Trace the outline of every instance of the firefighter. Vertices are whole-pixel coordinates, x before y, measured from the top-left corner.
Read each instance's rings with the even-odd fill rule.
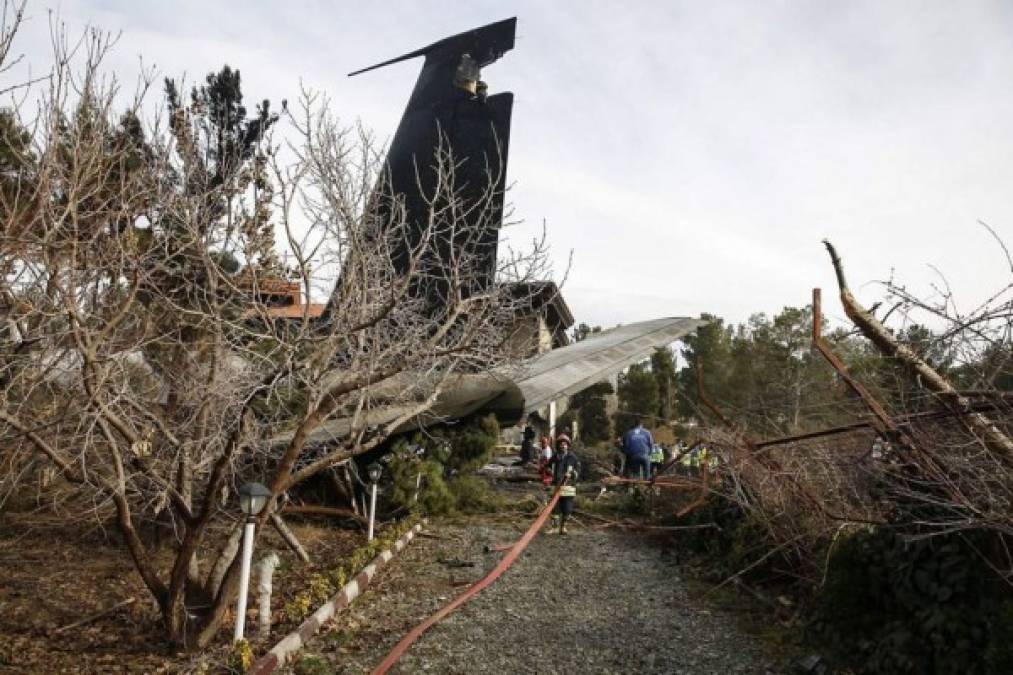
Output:
[[[560,519],[559,535],[566,535],[566,521],[573,511],[576,494],[575,484],[579,478],[580,463],[576,455],[570,452],[570,446],[569,439],[560,439],[557,445],[557,451],[549,462],[552,469],[553,485],[560,486],[560,498],[556,507],[556,511]]]

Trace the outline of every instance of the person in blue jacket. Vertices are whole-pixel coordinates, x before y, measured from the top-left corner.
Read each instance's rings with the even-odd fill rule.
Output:
[[[654,441],[650,431],[643,426],[642,421],[638,418],[635,422],[635,426],[626,432],[623,439],[623,448],[626,459],[626,478],[634,478],[649,479],[651,474],[650,457],[654,445]]]

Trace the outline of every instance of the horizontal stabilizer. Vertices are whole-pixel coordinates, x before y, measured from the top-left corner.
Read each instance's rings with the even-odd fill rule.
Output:
[[[516,16],[442,39],[427,46],[383,62],[349,73],[350,77],[399,62],[445,50],[461,53],[469,53],[481,66],[488,65],[514,47]]]

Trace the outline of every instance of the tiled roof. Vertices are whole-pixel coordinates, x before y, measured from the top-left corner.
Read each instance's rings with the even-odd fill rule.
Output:
[[[318,318],[324,311],[326,304],[320,303],[312,303],[308,305],[290,305],[286,306],[265,308],[263,311],[268,318],[298,319],[303,317],[304,311],[309,318]]]

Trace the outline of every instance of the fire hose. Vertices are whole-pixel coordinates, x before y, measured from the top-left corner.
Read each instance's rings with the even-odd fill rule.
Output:
[[[484,577],[467,588],[464,592],[431,616],[407,633],[372,672],[372,675],[384,675],[392,668],[414,642],[433,626],[470,600],[502,575],[515,561],[543,526],[560,498],[561,488],[565,485],[565,481],[556,489],[551,499],[525,533],[509,550],[495,567]]]

